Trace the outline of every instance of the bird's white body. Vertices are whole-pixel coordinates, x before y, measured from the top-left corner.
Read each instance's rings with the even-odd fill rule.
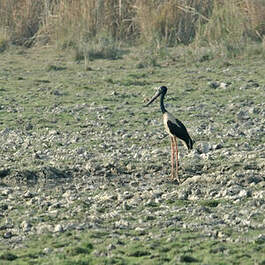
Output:
[[[185,127],[181,121],[176,118],[170,113],[166,111],[167,112],[163,113],[163,121],[166,132],[173,138],[177,138],[176,137],[181,140],[185,143],[188,149],[192,149],[192,145],[193,143],[190,137],[189,136],[187,131]]]
[[[170,121],[178,126],[178,124],[175,117],[169,112],[165,112],[163,115],[163,121],[166,132],[171,136],[174,137],[174,136],[170,131],[168,125],[168,121]]]

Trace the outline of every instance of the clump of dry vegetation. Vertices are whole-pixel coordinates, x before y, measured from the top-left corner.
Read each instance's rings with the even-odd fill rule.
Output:
[[[7,33],[4,29],[0,29],[0,53],[3,52],[7,49],[9,40],[9,37]]]
[[[151,43],[157,47],[181,44],[187,45],[193,43],[196,47],[207,46],[222,46],[224,50],[237,54],[248,40],[262,42],[265,34],[265,2],[261,0],[154,0],[62,0],[0,0],[0,32],[6,32],[9,41],[15,44],[30,46],[36,43],[44,44],[54,43],[62,47],[75,47],[80,54],[80,48],[86,45],[95,47],[95,43],[102,44],[102,36],[109,38],[108,42],[113,50],[113,43],[120,42],[131,44],[142,44]],[[86,57],[86,53],[80,56]]]
[[[8,32],[11,42],[20,45],[31,46],[35,35],[39,31],[42,26],[42,22],[44,7],[43,1],[39,0],[24,0],[20,1],[12,0],[0,0],[0,29]]]

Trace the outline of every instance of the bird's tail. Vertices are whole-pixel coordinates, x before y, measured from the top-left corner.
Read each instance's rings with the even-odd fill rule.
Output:
[[[189,150],[193,149],[193,145],[194,141],[189,137],[187,141],[186,142],[187,147]]]

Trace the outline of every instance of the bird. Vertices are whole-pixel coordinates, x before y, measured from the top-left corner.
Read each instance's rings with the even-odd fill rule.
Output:
[[[193,145],[194,141],[191,138],[186,128],[182,122],[176,118],[169,112],[166,109],[164,105],[164,98],[168,90],[166,86],[162,86],[157,89],[157,91],[155,94],[148,103],[144,106],[148,106],[152,103],[160,96],[160,108],[163,115],[163,121],[166,132],[169,134],[171,141],[171,178],[172,180],[176,179],[178,183],[180,183],[180,179],[178,175],[178,150],[177,139],[179,139],[183,141],[189,150],[193,149]],[[175,154],[176,162],[176,170],[174,170],[174,156]]]

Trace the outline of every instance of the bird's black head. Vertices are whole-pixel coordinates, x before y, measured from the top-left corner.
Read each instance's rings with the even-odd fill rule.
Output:
[[[163,94],[164,96],[167,92],[167,87],[163,86],[162,86],[158,88],[157,91],[150,101],[144,106],[146,106],[150,105],[154,100],[155,102],[155,99],[159,97],[159,96]]]
[[[162,86],[157,90],[161,93],[159,94],[166,94],[167,92],[167,87],[166,86]]]

